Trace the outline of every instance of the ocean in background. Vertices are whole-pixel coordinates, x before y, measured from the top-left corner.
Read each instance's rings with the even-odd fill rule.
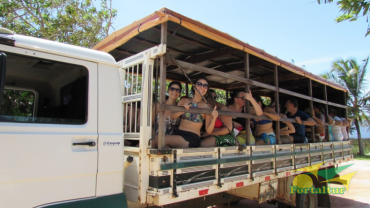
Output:
[[[362,127],[360,128],[361,130],[361,135],[362,139],[370,139],[370,128],[368,127]],[[357,130],[355,130],[350,134],[350,138],[352,139],[356,139],[358,138],[357,135]]]

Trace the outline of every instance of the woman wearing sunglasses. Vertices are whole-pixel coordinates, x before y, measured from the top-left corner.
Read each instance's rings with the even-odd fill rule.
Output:
[[[211,114],[212,115],[186,112],[173,112],[171,115],[171,119],[181,118],[179,127],[177,131],[172,135],[165,135],[165,146],[168,147],[175,148],[200,147],[200,130],[203,124],[203,120],[205,120],[205,128],[207,133],[212,133],[218,113],[215,106]],[[202,96],[206,96],[209,87],[208,82],[206,78],[197,78],[192,89],[193,95],[193,99],[184,98],[179,101],[178,106],[182,106],[188,110],[191,108],[203,108],[210,109],[207,103],[202,100]],[[152,147],[156,148],[158,140],[154,138]]]
[[[176,81],[172,81],[172,82],[168,84],[168,90],[167,92],[169,96],[168,97],[165,104],[170,105],[177,105],[177,100],[181,94],[182,86],[180,82]],[[179,125],[180,120],[179,118],[173,119],[170,118],[171,112],[169,111],[165,111],[165,134],[173,134],[177,129]],[[155,130],[156,134],[158,134],[159,115],[157,112],[157,115],[152,117],[153,119],[153,125],[154,123],[154,119],[157,119]],[[159,104],[157,101],[156,106],[157,104],[157,109],[159,109]],[[154,109],[153,111],[153,115],[155,113]]]
[[[251,92],[247,93],[246,93],[242,91],[235,91],[231,94],[231,98],[228,106],[231,111],[241,113],[245,113],[244,108],[245,104],[245,100],[249,100],[253,107],[250,107],[250,112],[251,114],[255,114],[258,116],[262,115],[263,113],[261,108],[252,96]],[[232,119],[234,128],[240,131],[246,128],[246,120],[247,119],[238,117]]]

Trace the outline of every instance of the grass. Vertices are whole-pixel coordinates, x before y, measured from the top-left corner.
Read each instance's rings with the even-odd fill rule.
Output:
[[[356,139],[350,139],[352,142],[353,147],[352,151],[352,155],[353,153],[355,159],[364,160],[370,160],[370,141],[369,139],[365,139],[361,140],[363,141],[365,156],[361,156],[358,154],[359,152],[358,140]]]

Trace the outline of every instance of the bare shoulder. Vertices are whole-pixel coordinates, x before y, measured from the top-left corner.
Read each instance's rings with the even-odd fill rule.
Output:
[[[199,103],[198,106],[200,108],[205,108],[209,109],[210,108],[208,104],[203,101]]]
[[[180,100],[177,105],[180,106],[184,106],[182,105],[187,104],[191,102],[190,99],[186,98],[184,98]]]
[[[276,113],[273,108],[272,108],[268,106],[266,106],[263,111],[263,112],[270,113]]]
[[[230,109],[226,106],[221,104],[221,106],[220,104],[221,108],[217,110],[227,111],[230,111]]]

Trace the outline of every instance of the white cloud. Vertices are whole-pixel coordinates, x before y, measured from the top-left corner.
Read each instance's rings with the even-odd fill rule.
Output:
[[[300,66],[304,65],[307,66],[321,64],[326,64],[330,65],[333,61],[339,58],[344,58],[344,59],[348,58],[353,57],[357,58],[359,62],[363,59],[370,55],[370,50],[368,49],[364,49],[366,50],[363,50],[352,52],[334,55],[326,57],[321,57],[314,59],[303,61],[295,63],[295,65]]]

